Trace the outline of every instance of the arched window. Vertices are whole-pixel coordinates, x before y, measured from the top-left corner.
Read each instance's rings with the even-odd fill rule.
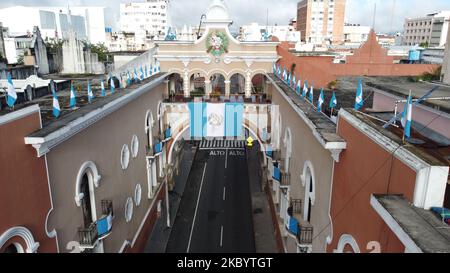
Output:
[[[243,74],[235,73],[237,74],[233,74],[230,78],[230,93],[233,94],[245,94],[245,76],[241,75]]]
[[[336,250],[333,251],[336,253],[360,253],[360,249],[354,237],[348,234],[343,234],[340,238],[338,244],[338,246]]]
[[[7,230],[7,231],[0,235],[0,249],[3,249],[3,253],[32,253],[36,252],[39,246],[39,242],[35,242],[34,238],[32,234],[28,229],[24,227],[18,226],[19,227],[14,227]],[[19,237],[25,241],[26,247],[25,251],[21,244],[14,242],[8,245],[4,248],[5,244],[15,237]]]
[[[289,172],[290,160],[290,159],[292,155],[292,138],[291,131],[289,127],[286,127],[285,132],[284,144],[285,150],[285,164],[284,169],[285,167],[285,172],[287,173]]]
[[[152,131],[155,121],[151,110],[149,110],[146,112],[145,123],[145,132],[147,136],[147,146],[152,148],[153,144]]]
[[[310,161],[306,161],[308,162],[305,162],[302,176],[302,183],[305,188],[305,192],[304,213],[304,220],[310,222],[311,222],[312,212],[312,207],[314,206],[315,200],[315,178],[314,169],[312,164]]]
[[[217,74],[213,74],[210,78],[212,90],[212,95],[224,95],[225,93],[225,78],[222,74],[216,73]]]

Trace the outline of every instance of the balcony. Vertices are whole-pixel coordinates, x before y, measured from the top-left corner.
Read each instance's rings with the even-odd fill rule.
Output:
[[[158,142],[151,147],[147,145],[146,146],[146,153],[147,157],[152,158],[152,159],[156,157],[162,153],[163,147],[163,142]]]
[[[281,176],[281,181],[279,181],[280,183],[280,185],[285,186],[290,186],[290,173],[285,173],[287,172],[282,171]]]
[[[88,228],[79,228],[78,231],[79,240],[80,248],[83,249],[91,249],[95,248],[98,243],[98,236],[97,225],[96,223],[92,223]]]
[[[99,241],[105,238],[111,234],[112,228],[112,221],[114,217],[113,208],[113,204],[111,200],[101,200],[102,211],[102,215],[97,221],[93,223],[87,228],[81,227],[78,229],[78,233],[80,248],[85,250],[88,249],[92,249],[96,247]]]
[[[167,96],[164,97],[164,101],[168,103],[183,103],[196,101],[194,102],[218,103],[227,103],[225,102],[234,103],[239,103],[262,104],[271,104],[271,97],[264,94],[253,94],[247,99],[244,94],[231,94],[228,98],[224,95],[219,93],[211,93],[209,97],[203,94],[199,95],[195,94],[194,96],[192,93],[190,97],[186,97],[182,94],[176,94],[169,97]]]
[[[286,227],[290,234],[294,235],[296,239],[298,248],[306,248],[310,247],[311,244],[312,246],[313,238],[313,227],[308,223],[302,223],[297,220],[296,217],[290,217],[289,222],[287,227]]]

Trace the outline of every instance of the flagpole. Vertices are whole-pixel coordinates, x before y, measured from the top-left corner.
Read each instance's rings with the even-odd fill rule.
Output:
[[[406,116],[405,118],[407,119],[410,113],[408,112],[410,111],[409,106],[412,92],[411,91],[410,89],[408,100],[407,98],[407,102],[404,107],[407,107]],[[406,137],[405,139],[406,132],[406,128],[404,128],[403,136],[402,139],[402,143],[405,144],[406,144]]]

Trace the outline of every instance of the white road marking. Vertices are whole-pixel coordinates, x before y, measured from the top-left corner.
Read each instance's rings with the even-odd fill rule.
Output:
[[[223,224],[221,227],[220,243],[220,247],[224,246],[223,245]]]
[[[194,215],[193,222],[191,228],[189,239],[187,250],[187,253],[189,253],[190,249],[191,242],[194,228],[195,224],[196,216],[198,208],[201,195],[202,191],[202,188],[206,171],[207,166],[207,162],[204,167],[204,169],[201,182],[199,193],[196,205],[196,207]]]
[[[225,165],[225,169],[227,169],[227,163],[228,153],[228,149],[226,149],[226,154]]]
[[[225,201],[226,197],[225,199],[226,195],[226,187],[224,187],[223,192],[223,201]]]

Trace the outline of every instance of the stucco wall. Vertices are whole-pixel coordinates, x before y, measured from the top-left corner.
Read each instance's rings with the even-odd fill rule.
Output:
[[[40,117],[39,112],[34,112],[28,116],[0,125],[0,169],[0,216],[0,236],[9,229],[18,226],[22,226],[30,230],[36,242],[39,242],[40,246],[37,252],[56,252],[57,248],[55,239],[48,238],[45,231],[46,217],[51,208],[49,189],[45,165],[45,158],[37,158],[35,150],[30,146],[24,144],[24,137],[36,130],[40,128]],[[20,237],[15,237],[7,242],[3,248],[14,242],[19,242],[25,251],[27,247],[24,242]],[[0,247],[0,253],[2,252],[1,245]]]
[[[286,149],[283,143],[286,131],[286,128],[290,128],[292,140],[292,156],[290,162],[291,185],[290,192],[290,197],[294,199],[302,199],[305,203],[305,191],[300,178],[303,173],[305,162],[310,161],[314,169],[315,183],[315,203],[312,208],[311,215],[311,223],[314,228],[314,237],[318,237],[313,240],[313,252],[325,252],[326,238],[330,233],[329,220],[329,213],[330,189],[332,177],[333,160],[330,152],[321,145],[313,134],[311,130],[299,115],[273,85],[270,85],[272,95],[273,105],[278,105],[281,117],[281,125],[282,131],[281,144],[282,158],[284,158],[286,153]],[[302,207],[302,218],[304,216]],[[324,230],[319,236],[318,233]]]
[[[370,194],[403,194],[408,200],[413,201],[416,176],[416,172],[396,158],[344,119],[340,117],[338,123],[338,134],[347,141],[347,149],[340,154],[340,163],[335,163],[331,209],[331,214],[333,221],[333,240],[327,250],[331,252],[336,249],[340,238],[344,234],[351,234],[359,245],[361,252],[368,252],[367,244],[372,241],[380,242],[382,252],[404,252],[404,246],[396,237],[370,204]]]
[[[102,178],[99,187],[95,189],[95,199],[97,215],[101,216],[101,199],[113,200],[114,213],[113,228],[112,234],[104,240],[104,252],[118,252],[125,240],[132,241],[136,234],[150,206],[152,200],[147,199],[148,188],[147,181],[145,150],[146,141],[145,126],[146,110],[151,109],[155,121],[154,136],[158,133],[157,107],[165,87],[162,84],[103,119],[51,150],[48,154],[48,162],[50,177],[56,210],[50,217],[50,227],[54,227],[59,231],[58,236],[61,247],[61,251],[65,251],[66,244],[71,241],[78,241],[77,232],[78,227],[83,226],[82,209],[77,207],[74,199],[77,174],[83,163],[90,160],[95,163]],[[122,170],[120,161],[122,146],[127,143],[131,151],[131,141],[134,134],[139,138],[139,150],[137,158],[130,157],[130,162],[127,170]],[[134,205],[132,221],[125,223],[125,204],[128,197],[134,198],[135,188],[139,182],[142,188],[142,198],[139,208]]]

